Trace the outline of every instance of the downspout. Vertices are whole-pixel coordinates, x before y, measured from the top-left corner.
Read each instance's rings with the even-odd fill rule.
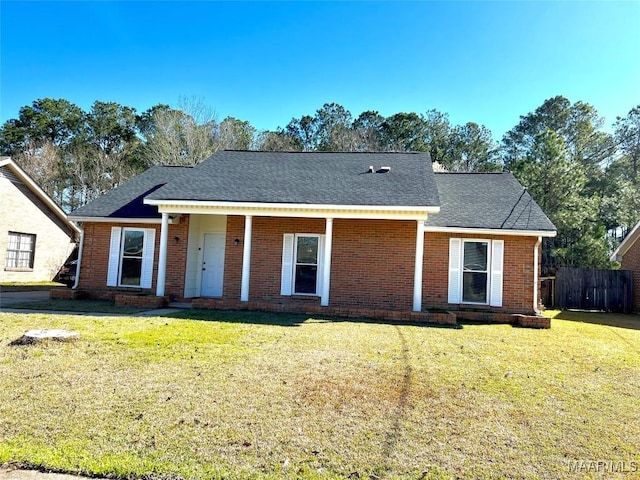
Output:
[[[84,228],[81,221],[78,225],[80,229],[80,237],[76,270],[75,280],[74,284],[72,288],[74,290],[78,288],[79,282],[81,265],[82,259],[84,240]]]
[[[533,310],[536,315],[540,315],[538,296],[539,272],[539,248],[542,242],[542,237],[538,236],[537,242],[535,243],[534,250],[534,275],[533,298]]]

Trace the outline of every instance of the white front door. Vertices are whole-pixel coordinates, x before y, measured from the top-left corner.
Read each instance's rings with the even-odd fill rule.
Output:
[[[204,236],[204,242],[202,272],[201,296],[206,297],[221,297],[223,292],[224,261],[225,251],[225,240],[226,234],[222,233],[206,233]]]

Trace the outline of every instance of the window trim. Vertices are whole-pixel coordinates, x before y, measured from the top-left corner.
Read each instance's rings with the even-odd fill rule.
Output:
[[[118,260],[118,270],[117,285],[118,287],[133,288],[141,288],[143,281],[145,249],[147,242],[147,234],[146,229],[131,227],[123,227],[121,232],[120,245],[120,250]],[[143,236],[143,241],[142,250],[139,256],[126,255],[126,258],[140,259],[140,273],[139,282],[137,285],[129,284],[122,284],[122,272],[125,256],[125,239],[127,232],[142,232]]]
[[[321,285],[320,285],[322,277],[321,273],[322,265],[323,234],[301,233],[294,234],[294,239],[292,265],[292,275],[291,296],[314,296],[318,297],[321,296]],[[305,265],[316,266],[316,289],[314,293],[296,292],[296,269],[298,265]],[[309,237],[318,239],[318,244],[316,260],[316,264],[304,263],[297,263],[298,241],[299,237]]]
[[[492,256],[492,240],[486,239],[461,239],[462,241],[460,255],[460,303],[467,305],[481,305],[485,306],[490,304],[491,298],[491,278]],[[485,302],[473,302],[464,300],[464,273],[483,273],[486,275],[485,292]],[[485,243],[487,250],[487,259],[486,270],[482,271],[476,270],[464,270],[465,243]]]
[[[155,255],[155,229],[136,227],[127,227],[113,226],[111,229],[111,236],[108,256],[107,275],[106,287],[111,287],[140,289],[151,289],[153,286],[153,282]],[[138,285],[132,285],[122,284],[121,279],[124,242],[124,236],[126,231],[138,231],[143,232],[143,245],[142,262],[140,282]]]
[[[37,234],[26,233],[24,232],[9,231],[7,239],[8,239],[5,258],[5,271],[24,272],[30,272],[34,271]],[[23,253],[28,251],[29,255],[28,267],[18,266],[20,253]],[[21,250],[20,247],[22,237],[28,237],[32,238],[30,243],[31,247],[29,250]],[[16,252],[15,265],[13,266],[8,265],[9,259],[9,251]],[[9,248],[11,243],[11,236],[13,235],[18,236],[17,243],[17,250]]]

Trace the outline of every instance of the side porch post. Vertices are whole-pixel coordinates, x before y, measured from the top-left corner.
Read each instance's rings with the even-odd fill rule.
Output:
[[[160,240],[160,244],[157,275],[156,290],[156,296],[164,296],[165,290],[166,269],[167,257],[168,229],[169,215],[166,213],[162,213]]]
[[[418,312],[422,311],[422,293],[423,271],[424,243],[425,229],[424,231],[425,224],[425,220],[417,220],[416,247],[414,277],[413,307],[413,311]]]
[[[243,302],[248,302],[249,298],[250,261],[251,251],[252,222],[252,216],[246,214],[245,219],[245,224],[243,248],[243,257],[241,283],[241,296],[240,300]]]
[[[333,218],[327,218],[326,221],[325,237],[323,257],[322,287],[321,294],[321,306],[329,306],[330,277],[331,271],[332,234],[333,228]]]

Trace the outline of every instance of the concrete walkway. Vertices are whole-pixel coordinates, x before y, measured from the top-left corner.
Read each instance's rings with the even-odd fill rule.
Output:
[[[0,480],[81,480],[89,477],[84,477],[72,475],[52,473],[48,473],[32,470],[26,470],[6,468],[0,467]]]
[[[65,311],[41,309],[34,308],[30,309],[23,309],[11,308],[13,305],[26,302],[36,302],[49,300],[49,290],[45,291],[28,291],[12,292],[0,291],[0,312],[19,313],[39,313],[69,315],[86,316],[134,316],[145,317],[162,316],[167,315],[184,310],[188,304],[174,304],[178,306],[126,314],[118,313]]]
[[[18,303],[40,301],[48,300],[50,294],[49,290],[39,291],[0,291],[0,307],[6,307]]]

